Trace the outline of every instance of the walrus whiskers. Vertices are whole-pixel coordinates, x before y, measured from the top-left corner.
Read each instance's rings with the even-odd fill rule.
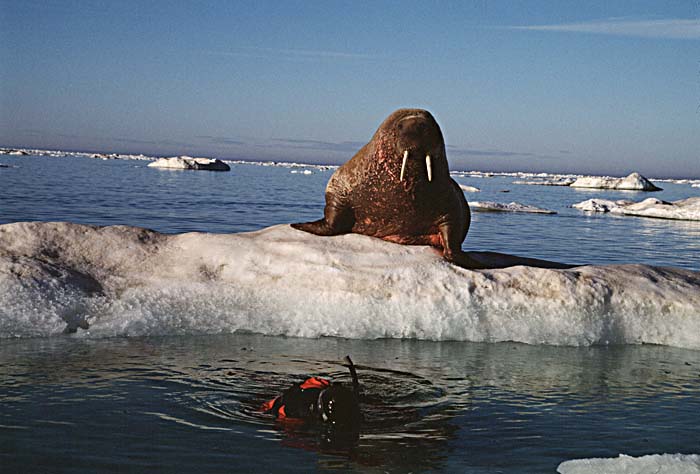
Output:
[[[426,155],[425,160],[426,161],[427,177],[428,181],[431,182],[432,180],[432,176],[431,159],[430,155]]]
[[[403,181],[404,174],[407,161],[409,153],[408,150],[405,150],[403,155],[403,159],[402,164],[400,175],[400,181]]]

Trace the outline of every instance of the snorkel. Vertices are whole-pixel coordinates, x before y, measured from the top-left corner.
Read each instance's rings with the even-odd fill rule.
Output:
[[[359,384],[357,375],[354,364],[348,355],[344,358],[351,375],[353,387],[352,392],[341,384],[334,384],[322,391],[319,395],[317,403],[317,410],[320,415],[323,422],[333,425],[352,427],[358,425],[361,417],[359,406]]]

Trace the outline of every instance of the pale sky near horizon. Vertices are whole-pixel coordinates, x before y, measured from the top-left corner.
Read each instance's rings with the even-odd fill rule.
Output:
[[[448,147],[448,159],[453,169],[510,170],[623,174],[636,170],[649,176],[700,177],[700,1],[555,1],[529,2],[479,0],[459,2],[400,1],[391,2],[289,1],[18,1],[0,0],[0,146],[174,155],[181,154],[237,159],[343,163],[368,141],[382,120],[397,107],[421,107],[430,110],[441,125]]]

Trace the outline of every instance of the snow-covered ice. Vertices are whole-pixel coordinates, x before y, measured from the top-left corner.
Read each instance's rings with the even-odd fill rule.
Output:
[[[194,170],[225,171],[230,171],[230,166],[218,159],[200,158],[195,158],[187,156],[178,156],[180,157],[162,158],[148,164],[148,167],[167,168],[171,169]]]
[[[480,212],[518,212],[529,213],[552,214],[556,214],[556,211],[536,207],[515,202],[505,203],[500,203],[488,201],[470,201],[469,203],[470,209]]]
[[[632,173],[624,178],[602,177],[587,176],[576,179],[570,186],[576,188],[593,188],[623,190],[650,191],[657,191],[662,190],[647,179],[638,173]]]
[[[613,214],[681,220],[700,221],[700,197],[693,197],[685,199],[671,202],[664,201],[654,198],[648,198],[640,202],[624,200],[619,200],[615,201],[602,199],[590,199],[573,205],[574,208],[585,211],[592,212],[609,212]]]
[[[617,343],[646,343],[700,349],[700,272],[640,265],[583,266],[563,271],[522,266],[493,270],[471,271],[448,264],[434,249],[424,246],[404,246],[357,234],[323,238],[280,225],[249,233],[227,234],[194,233],[167,235],[128,226],[98,227],[74,224],[29,222],[0,225],[0,337],[46,336],[89,325],[89,330],[78,330],[78,336],[186,334],[250,331],[266,334],[308,337],[335,336],[353,338],[416,338],[433,340],[516,341],[533,344],[582,345]]]
[[[622,454],[617,458],[594,458],[566,461],[560,464],[557,470],[560,474],[682,474],[700,474],[700,455],[694,454],[657,454],[634,457]]]

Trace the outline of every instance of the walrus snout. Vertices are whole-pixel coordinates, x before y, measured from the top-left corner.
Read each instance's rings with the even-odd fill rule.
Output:
[[[436,145],[442,143],[442,136],[440,130],[432,116],[427,112],[422,111],[419,113],[415,113],[402,118],[396,125],[399,137],[397,149],[403,150],[401,162],[401,173],[398,181],[403,181],[407,163],[410,155],[418,155],[419,159],[425,160],[425,172],[429,182],[433,180],[433,173],[432,160],[430,157],[430,150]]]
[[[409,142],[414,144],[429,143],[436,143],[440,141],[439,129],[432,116],[426,113],[417,113],[406,116],[399,121],[396,126],[400,137]]]
[[[396,129],[398,137],[396,149],[404,151],[401,153],[402,163],[400,177],[400,181],[403,181],[407,163],[410,157],[414,155],[416,159],[424,160],[425,164],[425,171],[428,182],[432,181],[432,162],[431,155],[432,151],[442,143],[442,137],[439,127],[430,113],[423,110],[411,110],[409,114],[399,119],[396,123]]]

